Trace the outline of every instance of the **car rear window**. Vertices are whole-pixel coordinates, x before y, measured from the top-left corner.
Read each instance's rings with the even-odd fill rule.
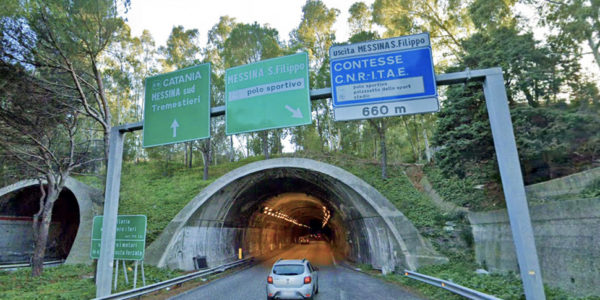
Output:
[[[277,275],[298,275],[304,273],[304,265],[275,265],[273,269],[273,273]]]

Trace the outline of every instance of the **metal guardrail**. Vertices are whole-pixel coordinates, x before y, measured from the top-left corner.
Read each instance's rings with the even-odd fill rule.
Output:
[[[462,286],[449,281],[422,274],[416,272],[405,270],[404,275],[410,278],[435,286],[443,288],[454,293],[465,297],[471,299],[480,300],[478,299],[487,300],[502,300],[494,296],[490,295],[468,288]]]
[[[27,267],[31,267],[31,263],[29,262],[23,262],[25,263],[20,263],[8,264],[0,265],[0,270],[6,270],[23,268]],[[64,263],[64,260],[55,260],[53,261],[47,261],[43,262],[43,266],[58,265]]]
[[[223,272],[228,269],[243,265],[252,261],[252,257],[226,264],[213,268],[199,271],[174,278],[161,282],[126,291],[121,292],[98,298],[94,298],[94,300],[123,299],[130,299],[151,293],[175,285],[179,284],[201,277]]]

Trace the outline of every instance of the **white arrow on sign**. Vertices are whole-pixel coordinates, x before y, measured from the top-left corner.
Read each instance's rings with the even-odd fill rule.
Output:
[[[286,105],[285,108],[291,112],[292,112],[292,118],[303,118],[303,116],[301,110],[299,108],[295,109],[294,109],[288,105]]]
[[[176,137],[177,133],[177,127],[179,127],[179,125],[175,118],[170,127],[172,128],[173,132],[173,137]]]

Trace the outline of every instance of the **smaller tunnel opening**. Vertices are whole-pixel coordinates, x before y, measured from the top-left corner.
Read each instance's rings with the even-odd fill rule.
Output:
[[[3,237],[0,241],[0,264],[4,264],[28,262],[33,254],[34,245],[33,232],[33,216],[38,212],[41,193],[39,186],[31,186],[0,196],[0,232]],[[65,188],[60,194],[53,207],[51,222],[48,235],[48,241],[46,247],[45,260],[63,260],[67,258],[77,234],[80,219],[79,208],[75,195],[69,190]]]

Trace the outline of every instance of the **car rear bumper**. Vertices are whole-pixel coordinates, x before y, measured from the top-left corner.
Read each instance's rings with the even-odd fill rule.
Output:
[[[304,299],[308,298],[313,295],[312,286],[311,284],[303,285],[302,287],[288,288],[278,288],[271,284],[268,284],[266,289],[268,297],[275,299]]]

